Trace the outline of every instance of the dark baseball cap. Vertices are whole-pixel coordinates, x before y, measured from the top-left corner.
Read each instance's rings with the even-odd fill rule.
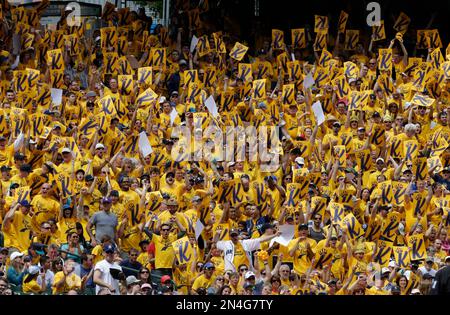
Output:
[[[20,203],[21,206],[26,207],[31,207],[31,204],[27,201],[29,200],[22,200]]]
[[[110,198],[106,197],[103,197],[101,200],[101,202],[102,204],[107,203],[111,203],[112,202]]]
[[[230,235],[239,235],[239,231],[236,229],[231,229],[230,231]]]
[[[12,168],[8,166],[4,165],[0,168],[1,173],[2,172],[6,172],[11,170]]]
[[[308,228],[309,228],[307,224],[300,224],[298,229],[301,230],[308,230]]]
[[[103,247],[103,251],[106,253],[114,253],[116,248],[115,249],[115,245],[113,244],[108,244]]]

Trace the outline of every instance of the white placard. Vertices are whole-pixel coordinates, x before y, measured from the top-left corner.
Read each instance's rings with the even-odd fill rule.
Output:
[[[212,95],[208,97],[205,102],[205,106],[206,106],[208,110],[213,116],[215,118],[219,115],[218,112],[217,106],[215,101]]]
[[[281,225],[278,229],[281,233],[281,235],[272,239],[269,246],[270,247],[272,246],[274,242],[276,242],[282,245],[287,247],[290,241],[294,238],[295,232],[295,225],[286,224],[285,225]]]
[[[317,125],[321,125],[325,120],[325,116],[321,105],[320,101],[318,101],[312,105],[312,110],[316,119]]]
[[[18,137],[14,142],[14,150],[19,150],[23,145],[24,139],[24,135],[21,131]]]
[[[194,51],[196,47],[198,42],[198,38],[194,35],[193,35],[190,46],[190,52],[193,53],[193,51]]]
[[[295,61],[295,57],[294,53],[291,53],[291,57],[292,61]]]
[[[170,114],[170,118],[171,124],[172,126],[174,122],[177,117],[178,117],[178,113],[175,108],[173,108],[171,113]]]
[[[308,73],[304,79],[303,85],[304,89],[307,89],[313,86],[315,82],[313,77],[312,75],[312,71]]]
[[[196,239],[198,239],[204,229],[204,226],[200,220],[197,220],[195,227],[195,233]]]
[[[153,150],[148,139],[148,137],[145,131],[144,131],[139,134],[139,138],[138,143],[139,148],[144,158],[153,152]]]
[[[62,96],[63,90],[61,89],[51,88],[51,95],[52,103],[54,106],[58,106],[61,105],[62,101]]]

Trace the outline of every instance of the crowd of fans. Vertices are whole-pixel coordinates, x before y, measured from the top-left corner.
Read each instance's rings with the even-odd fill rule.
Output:
[[[383,23],[367,38],[347,28],[352,16],[341,11],[338,25],[330,25],[326,16],[314,16],[315,31],[302,29],[258,34],[257,47],[246,47],[246,41],[201,20],[208,11],[208,0],[195,5],[187,1],[174,1],[176,15],[168,28],[154,26],[143,10],[135,12],[105,4],[102,14],[102,28],[96,29],[87,21],[75,26],[69,18],[72,8],[66,7],[56,27],[40,27],[40,18],[49,1],[26,8],[3,1],[0,35],[0,167],[1,175],[0,224],[0,294],[131,295],[291,295],[314,294],[341,295],[426,295],[443,289],[447,283],[443,272],[450,264],[449,248],[450,156],[448,116],[450,97],[450,50],[443,48],[437,29],[419,30],[414,56],[404,46],[403,37],[414,22],[402,13],[397,24]],[[250,159],[255,138],[246,137],[242,148],[236,139],[225,144],[238,148],[231,159],[222,158],[212,136],[204,132],[211,125],[224,131],[219,147],[225,142],[226,128],[277,127],[264,147],[265,151]],[[395,29],[395,37],[389,42],[390,31]],[[189,130],[188,140],[179,130]],[[417,49],[426,54],[426,58],[418,57]]]

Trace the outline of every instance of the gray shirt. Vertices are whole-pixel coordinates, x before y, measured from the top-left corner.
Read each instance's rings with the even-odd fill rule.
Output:
[[[115,233],[118,223],[118,219],[115,214],[111,212],[107,213],[104,211],[99,211],[94,214],[91,218],[89,222],[95,227],[95,236],[96,240],[100,242],[103,236],[106,235],[110,236],[114,241],[115,237]]]

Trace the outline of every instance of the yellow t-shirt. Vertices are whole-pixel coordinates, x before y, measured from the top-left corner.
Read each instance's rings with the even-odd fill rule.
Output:
[[[55,274],[53,283],[52,290],[53,295],[57,294],[66,293],[71,290],[76,290],[81,288],[81,278],[77,275],[74,273],[69,274],[71,275],[66,276],[66,278],[63,286],[58,289],[55,285],[57,283],[63,279],[64,275],[63,271],[60,271]]]
[[[27,283],[23,282],[22,287],[22,291],[25,293],[30,293],[39,294],[43,292],[41,286],[38,284],[36,279],[34,279],[28,282]]]
[[[176,241],[177,238],[176,235],[169,235],[167,239],[164,240],[162,236],[154,234],[152,234],[152,238],[151,242],[155,243],[155,269],[164,268],[172,268],[175,257],[175,254],[172,246],[172,242]]]
[[[202,287],[206,289],[207,289],[214,283],[215,279],[215,277],[213,276],[209,279],[206,278],[205,275],[201,274],[197,279],[196,278],[192,286],[192,289],[196,291],[198,289]]]

